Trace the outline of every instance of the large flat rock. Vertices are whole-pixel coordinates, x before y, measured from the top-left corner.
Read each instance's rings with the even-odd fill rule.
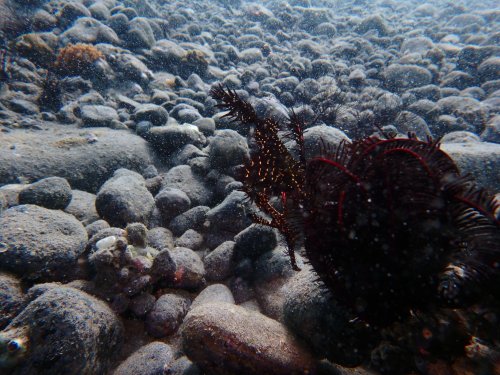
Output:
[[[22,180],[34,181],[49,176],[57,176],[66,178],[73,189],[77,189],[95,193],[104,182],[119,168],[124,168],[136,171],[140,171],[152,162],[153,155],[146,141],[140,137],[125,130],[116,130],[104,128],[81,128],[51,124],[45,126],[40,130],[13,130],[8,133],[0,133],[0,185],[18,182]]]

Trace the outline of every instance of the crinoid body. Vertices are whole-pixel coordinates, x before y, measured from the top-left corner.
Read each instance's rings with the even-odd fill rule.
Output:
[[[454,162],[431,140],[422,141],[415,138],[371,137],[350,143],[343,142],[336,149],[306,160],[304,149],[304,123],[292,112],[285,121],[258,117],[250,104],[239,97],[237,93],[219,85],[213,88],[211,94],[227,112],[226,116],[254,128],[254,136],[258,148],[244,168],[242,179],[244,191],[268,219],[254,214],[256,222],[276,228],[282,233],[288,245],[292,265],[297,269],[293,252],[299,240],[303,240],[306,256],[320,279],[339,302],[350,308],[354,315],[375,326],[383,327],[406,318],[414,311],[424,311],[439,307],[468,307],[485,295],[497,297],[500,271],[500,224],[494,213],[499,204],[487,192],[476,187],[468,177],[461,176]],[[298,157],[294,158],[280,137],[283,127],[299,147]],[[282,204],[278,207],[270,202],[277,196]]]

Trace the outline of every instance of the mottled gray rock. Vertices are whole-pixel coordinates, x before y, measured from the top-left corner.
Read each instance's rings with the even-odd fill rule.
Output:
[[[192,124],[196,121],[201,119],[202,117],[197,109],[189,105],[184,104],[180,104],[172,109],[171,113],[174,118],[181,124]],[[182,106],[184,108],[175,108],[178,106]]]
[[[136,108],[134,113],[133,118],[136,122],[147,121],[151,122],[155,126],[162,126],[166,124],[168,120],[169,116],[167,111],[162,107],[158,105],[152,104],[143,104]]]
[[[190,249],[196,251],[200,249],[202,245],[204,240],[203,235],[192,229],[189,229],[181,235],[175,242],[175,246],[180,247],[185,247]]]
[[[124,169],[120,169],[115,172],[113,177],[106,182],[101,188],[97,194],[96,199],[96,209],[100,216],[112,225],[122,227],[129,223],[138,222],[147,224],[153,210],[155,202],[153,197],[146,187],[144,178],[137,173]]]
[[[143,139],[126,131],[113,130],[106,128],[90,129],[76,129],[66,126],[58,126],[54,124],[41,137],[39,132],[31,132],[24,130],[13,130],[8,133],[2,133],[0,144],[0,184],[17,182],[20,175],[31,181],[39,180],[45,177],[56,176],[66,178],[72,188],[92,192],[96,192],[99,188],[113,173],[119,166],[133,170],[141,170],[151,163],[152,153]],[[14,144],[16,152],[9,148]],[[17,156],[22,153],[22,158]]]
[[[162,342],[157,342],[155,341],[143,346],[131,355],[124,361],[120,365],[113,373],[113,375],[156,375],[163,374],[165,369],[169,367],[170,363],[172,363],[174,359],[174,350],[169,345]]]
[[[302,374],[306,372],[314,373],[315,369],[314,361],[312,357],[280,323],[263,315],[232,304],[222,303],[207,303],[192,309],[185,318],[181,331],[183,348],[187,355],[204,371],[209,374],[222,374],[251,373],[274,374]],[[246,360],[242,361],[243,356]]]
[[[272,251],[265,253],[256,260],[253,275],[253,283],[255,291],[255,297],[259,303],[263,313],[270,317],[279,321],[283,322],[283,307],[285,302],[287,290],[287,281],[297,272],[292,269],[290,259],[287,253],[287,249],[283,247],[279,247]],[[302,269],[302,261],[300,257],[296,255],[298,265]]]
[[[114,121],[118,121],[119,117],[115,109],[108,106],[100,105],[85,105],[82,106],[79,114],[84,126],[91,127],[110,127]]]
[[[476,79],[471,75],[467,73],[460,71],[452,71],[444,76],[441,80],[440,85],[442,87],[453,87],[462,90],[474,85],[476,83]]]
[[[415,37],[411,38],[405,39],[401,46],[400,50],[402,54],[413,53],[419,53],[423,55],[434,47],[434,44],[430,38],[424,37]]]
[[[211,228],[218,230],[226,230],[234,233],[235,234],[247,227],[250,223],[247,213],[249,208],[246,199],[246,194],[240,191],[232,191],[221,203],[206,213]]]
[[[465,14],[461,14],[454,16],[449,22],[448,20],[447,26],[453,26],[458,28],[462,28],[470,25],[475,23],[479,25],[484,25],[485,21],[481,16],[473,14],[463,13]]]
[[[377,31],[379,36],[386,36],[389,32],[389,28],[384,20],[380,15],[376,14],[375,15],[371,15],[362,20],[360,24],[356,28],[356,32],[363,34],[369,31],[369,30],[373,30]]]
[[[130,21],[128,31],[125,39],[129,47],[134,48],[143,48],[147,49],[152,47],[155,43],[155,39],[153,31],[150,24],[146,18],[140,17],[136,17]]]
[[[8,104],[7,104],[9,108],[15,112],[22,114],[33,115],[38,114],[39,112],[39,107],[34,103],[28,100],[27,100],[20,98],[14,98],[10,100],[9,100]]]
[[[500,57],[494,56],[496,57],[491,57],[487,59],[480,64],[478,68],[478,72],[480,76],[482,82],[490,81],[500,79]]]
[[[201,147],[205,144],[206,140],[205,136],[200,132],[196,126],[189,124],[184,124],[182,125],[175,125],[159,126],[151,128],[147,135],[147,138],[156,150],[163,154],[169,155],[176,151],[177,151],[187,144],[191,144],[198,147]]]
[[[275,232],[273,228],[266,226],[255,224],[243,230],[234,237],[235,244],[234,249],[234,254],[237,260],[249,257],[247,258],[255,259],[265,253],[273,250],[277,244],[277,240]]]
[[[458,165],[462,173],[469,173],[473,175],[479,185],[488,189],[492,192],[500,192],[500,175],[498,172],[500,169],[500,144],[495,143],[477,142],[468,142],[466,143],[444,143],[441,147]]]
[[[59,23],[61,27],[65,28],[76,20],[81,17],[90,17],[91,13],[83,4],[76,2],[70,2],[66,3],[59,13],[57,15]]]
[[[394,124],[400,133],[403,134],[414,133],[420,139],[427,139],[427,137],[432,135],[426,121],[419,116],[411,112],[406,111],[402,111],[395,120]]]
[[[207,205],[212,201],[212,191],[207,187],[202,178],[193,172],[190,166],[186,165],[181,165],[172,168],[166,173],[163,181],[162,188],[175,188],[184,192],[190,198],[192,206]]]
[[[174,281],[175,274],[176,268],[176,264],[171,255],[169,249],[165,248],[160,251],[154,259],[150,274],[153,278],[156,281],[160,280],[169,282]]]
[[[304,144],[306,159],[310,159],[321,154],[325,146],[335,148],[343,141],[351,141],[346,134],[337,128],[324,125],[318,125],[306,129],[304,133]],[[295,144],[290,144],[292,152],[297,153],[297,148]]]
[[[88,43],[92,44],[101,43],[108,43],[114,45],[120,45],[120,40],[114,30],[97,20],[90,17],[83,17],[78,19],[74,22],[73,26],[61,34],[61,40],[63,44],[74,43]]]
[[[87,225],[85,228],[87,232],[89,238],[91,238],[101,230],[110,228],[109,224],[104,220],[97,220]]]
[[[471,132],[465,131],[453,131],[446,134],[441,138],[440,142],[441,144],[448,143],[470,143],[468,142],[476,143],[481,142],[481,139],[475,134]]]
[[[37,279],[53,280],[71,278],[76,270],[77,257],[84,251],[87,240],[87,233],[81,223],[74,217],[61,211],[48,209],[33,205],[19,205],[11,208],[3,212],[0,218],[0,267],[28,279]]]
[[[191,361],[185,356],[182,356],[174,361],[169,368],[165,371],[165,375],[200,375],[202,374],[198,367]]]
[[[211,167],[220,170],[224,170],[229,167],[245,163],[249,160],[250,156],[247,140],[235,131],[229,129],[217,130],[209,142],[209,160]]]
[[[104,3],[100,2],[96,2],[88,7],[88,9],[90,12],[93,18],[103,21],[107,20],[110,16],[111,14],[109,10]]]
[[[181,324],[190,306],[190,299],[173,294],[163,294],[156,302],[154,307],[147,315],[145,323],[145,328],[150,335],[154,337],[161,338],[175,333]]]
[[[95,207],[95,203],[96,195],[84,191],[78,190],[73,190],[71,200],[68,206],[64,210],[65,212],[73,215],[85,226],[100,219]]]
[[[212,303],[226,303],[233,304],[235,303],[234,298],[230,290],[226,285],[222,284],[212,284],[201,291],[191,304],[191,309],[195,308],[203,304]]]
[[[388,89],[394,92],[401,92],[407,89],[423,86],[431,83],[432,79],[432,75],[428,69],[415,65],[409,65],[391,64],[385,69],[384,74],[385,84]]]
[[[2,329],[11,322],[14,317],[17,316],[24,306],[25,299],[20,280],[10,274],[1,272],[0,275],[0,329]]]
[[[156,300],[154,296],[150,293],[144,292],[134,297],[130,300],[129,309],[135,316],[140,317],[144,317],[148,312],[152,310],[155,304]]]
[[[175,286],[182,289],[197,290],[205,285],[205,271],[203,263],[199,255],[189,248],[175,247],[170,253],[172,259],[176,265],[176,273],[174,281]]]
[[[485,142],[487,142],[500,143],[500,115],[495,115],[487,122],[483,131],[481,134],[481,139]]]
[[[160,251],[166,248],[171,250],[174,246],[173,241],[173,235],[171,231],[166,228],[160,227],[156,227],[149,230],[147,234],[147,241],[150,246]]]
[[[415,102],[408,106],[408,111],[412,112],[418,115],[423,118],[427,122],[432,123],[436,123],[440,114],[440,110],[436,103],[432,101],[426,99],[422,99]]]
[[[72,200],[72,194],[71,187],[66,179],[59,177],[48,177],[33,183],[19,192],[19,204],[32,204],[51,209],[65,209]]]
[[[24,340],[29,343],[29,350],[24,357],[14,364],[11,374],[17,375],[28,374],[76,374],[89,375],[106,373],[119,350],[123,338],[122,334],[123,329],[120,321],[105,303],[85,293],[73,288],[60,286],[48,290],[30,303],[0,334],[0,342],[4,343],[11,339]]]
[[[227,279],[231,275],[232,271],[233,261],[234,247],[235,243],[232,241],[226,241],[221,244],[216,248],[204,257],[204,262],[206,273],[207,280],[212,281],[221,281]]]
[[[242,50],[238,55],[238,59],[243,62],[250,64],[256,63],[262,60],[263,56],[262,51],[258,48],[249,48]]]
[[[169,40],[163,39],[156,42],[154,46],[151,48],[152,58],[152,62],[158,65],[158,68],[163,68],[168,71],[171,70],[176,70],[181,62],[184,55],[186,51],[180,46],[176,42]]]
[[[437,103],[442,113],[456,116],[457,117],[461,117],[470,124],[479,129],[483,126],[484,120],[489,112],[488,108],[479,101],[473,98],[453,95],[440,99]]]
[[[197,126],[200,131],[206,136],[209,136],[214,134],[216,128],[215,125],[215,120],[211,118],[201,118],[193,122],[193,125]]]
[[[145,64],[134,55],[127,53],[122,53],[114,58],[112,65],[114,69],[120,76],[123,80],[131,80],[139,83],[140,84],[146,84],[153,77],[153,73],[149,70]],[[166,121],[165,114],[162,110],[164,108],[151,108],[152,104],[143,104],[136,109],[144,112],[138,115],[143,118],[151,118],[155,120],[155,125],[157,120],[158,120],[162,126]],[[168,118],[168,113],[166,117]]]
[[[180,214],[188,210],[191,205],[191,201],[185,192],[181,190],[176,188],[166,187],[160,191],[160,193],[155,196],[155,202],[164,221],[168,221]]]
[[[141,223],[129,223],[126,228],[126,236],[128,244],[140,248],[144,248],[148,245],[146,237],[147,237],[147,229],[145,225]]]
[[[187,230],[192,229],[198,230],[202,229],[205,222],[207,213],[211,209],[207,206],[196,206],[181,214],[175,217],[169,224],[169,228],[175,235],[179,236]]]

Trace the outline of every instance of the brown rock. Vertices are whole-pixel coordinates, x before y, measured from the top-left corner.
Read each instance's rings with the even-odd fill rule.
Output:
[[[181,330],[183,347],[189,358],[209,374],[302,374],[314,374],[316,366],[311,354],[304,348],[297,341],[282,324],[257,312],[248,310],[242,307],[226,303],[209,303],[198,306],[189,312],[185,319]]]

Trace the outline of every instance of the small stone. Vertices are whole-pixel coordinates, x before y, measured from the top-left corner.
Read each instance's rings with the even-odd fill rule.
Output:
[[[169,221],[176,216],[188,210],[191,205],[191,201],[187,194],[183,191],[177,188],[167,187],[162,189],[158,195],[156,195],[155,200],[156,205],[158,208],[162,217],[165,221]]]
[[[95,202],[96,196],[94,194],[79,190],[73,190],[71,200],[68,206],[63,210],[67,213],[71,214],[81,221],[83,225],[88,225],[100,219],[95,208]]]
[[[146,188],[144,178],[137,173],[123,169],[120,169],[115,172],[113,177],[106,182],[101,188],[97,194],[96,201],[96,207],[98,214],[112,225],[121,227],[134,222],[147,223],[152,213],[154,206],[154,200],[151,194]]]
[[[401,92],[407,89],[423,86],[431,83],[432,79],[432,75],[428,69],[415,65],[409,65],[391,64],[384,70],[385,84],[392,92]]]
[[[19,193],[19,204],[33,204],[51,209],[65,209],[70,203],[72,199],[72,194],[71,187],[66,179],[58,177],[49,177],[40,180],[28,186]]]
[[[155,282],[158,281],[165,281],[170,282],[174,281],[177,266],[170,253],[169,249],[163,249],[156,256],[153,261],[152,267],[150,273],[153,278]]]
[[[126,237],[129,244],[140,247],[145,247],[147,244],[146,239],[147,233],[147,229],[145,225],[141,223],[132,223],[127,225],[126,230]]]
[[[133,353],[124,361],[120,365],[113,373],[113,375],[156,375],[163,374],[165,369],[174,361],[174,350],[167,344],[155,341],[143,346]]]
[[[147,234],[147,243],[152,247],[160,251],[166,248],[171,249],[174,247],[173,236],[172,232],[166,228],[160,227],[156,227],[149,230]]]
[[[163,294],[156,302],[152,310],[147,315],[145,323],[145,327],[149,335],[157,338],[161,338],[175,333],[181,324],[189,308],[190,304],[189,299],[173,294]]]
[[[87,232],[89,238],[91,238],[101,230],[110,228],[109,224],[104,220],[97,220],[87,225],[85,228]]]
[[[277,239],[273,228],[266,226],[254,224],[237,234],[234,238],[235,244],[234,249],[234,253],[237,259],[249,258],[254,259],[265,253],[273,250],[277,244]]]
[[[152,104],[143,104],[136,108],[133,118],[136,122],[147,121],[151,122],[155,126],[162,126],[166,124],[169,117],[168,112],[162,107],[158,105]]]
[[[174,285],[179,288],[191,290],[199,289],[205,285],[205,271],[203,263],[199,255],[189,248],[177,247],[170,252],[172,259],[176,263],[176,268],[174,280]]]
[[[231,276],[232,270],[234,249],[235,243],[232,241],[226,241],[221,244],[211,252],[204,257],[204,262],[206,273],[207,280],[212,281],[221,281],[226,279]]]
[[[206,185],[202,177],[194,173],[188,165],[180,165],[170,169],[166,174],[162,186],[164,188],[175,188],[184,192],[189,198],[193,206],[206,205],[210,203],[212,199],[212,192]]]
[[[221,171],[233,166],[246,163],[249,160],[250,156],[247,140],[235,131],[229,129],[217,130],[214,136],[210,139],[209,148],[209,160],[211,167]]]
[[[135,316],[140,317],[144,316],[154,307],[156,300],[154,296],[149,293],[145,292],[133,297],[130,301],[129,308]]]
[[[147,138],[155,148],[155,149],[163,154],[169,155],[186,145],[191,144],[198,147],[202,147],[206,141],[205,137],[196,126],[189,124],[185,124],[181,125],[175,125],[159,126],[151,128],[147,136]]]
[[[177,216],[170,222],[169,227],[172,232],[177,236],[179,236],[187,230],[189,229],[200,230],[202,229],[206,220],[206,216],[210,209],[208,206],[196,206],[181,214]]]
[[[380,15],[376,14],[375,15],[371,15],[362,20],[362,22],[357,26],[356,31],[361,34],[368,32],[369,30],[373,30],[377,31],[379,36],[385,36],[389,33],[389,29],[385,21]]]
[[[155,43],[155,39],[153,30],[150,25],[147,18],[139,17],[135,17],[130,21],[128,31],[126,36],[126,40],[129,47],[134,48],[143,48],[148,49],[152,47]]]
[[[189,229],[181,235],[175,242],[175,246],[180,247],[185,247],[195,251],[200,249],[202,245],[204,240],[202,235],[194,230],[193,229]]]
[[[84,126],[91,127],[110,127],[114,121],[118,121],[119,117],[117,112],[115,109],[108,106],[100,105],[83,105],[80,110],[80,117],[82,120]]]

